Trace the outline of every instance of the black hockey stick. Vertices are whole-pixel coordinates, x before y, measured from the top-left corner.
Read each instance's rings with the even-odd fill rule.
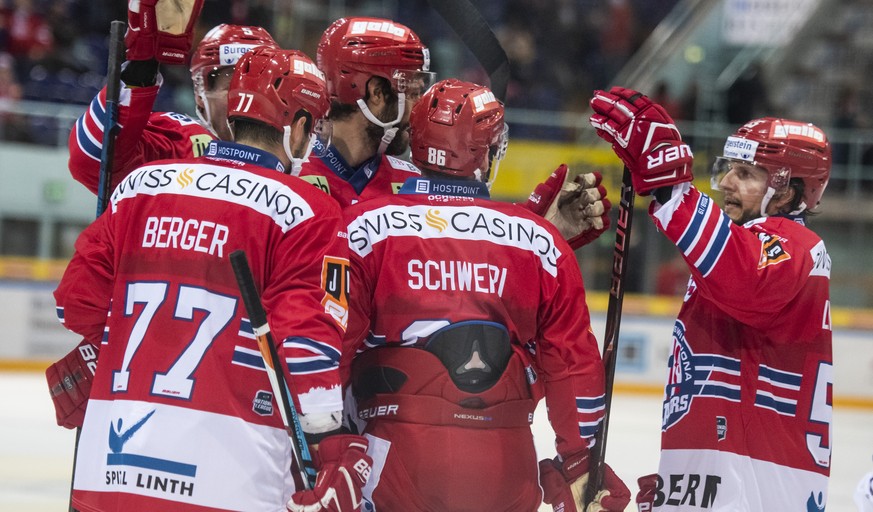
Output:
[[[602,486],[605,472],[604,468],[607,436],[612,400],[620,325],[631,230],[633,216],[634,194],[630,170],[625,166],[623,171],[621,196],[619,205],[613,261],[612,276],[604,337],[603,360],[605,371],[605,407],[602,425],[595,435],[595,443],[590,455],[589,478],[585,494],[585,505],[591,503]]]
[[[107,80],[105,102],[105,112],[103,122],[103,135],[98,190],[98,201],[96,213],[97,218],[102,214],[108,203],[111,190],[111,176],[114,157],[115,139],[119,129],[118,120],[118,105],[120,93],[120,81],[121,65],[124,59],[124,34],[127,26],[124,21],[111,21]]]
[[[105,110],[103,119],[104,131],[99,174],[98,197],[96,212],[97,219],[104,212],[108,203],[110,190],[112,161],[114,157],[115,136],[118,130],[117,115],[117,106],[120,94],[120,73],[125,51],[124,44],[124,35],[127,26],[125,22],[116,20],[111,22],[110,29]],[[77,427],[75,439],[69,504],[68,508],[69,512],[74,512],[72,499],[77,460],[77,456],[81,433],[81,427]]]
[[[503,102],[505,98],[510,71],[508,57],[495,35],[476,7],[468,0],[430,0],[430,4],[447,22],[487,72],[490,80],[490,88],[496,98]]]
[[[312,489],[315,483],[316,473],[311,454],[300,421],[299,416],[292,400],[289,383],[284,362],[280,360],[260,298],[244,251],[238,250],[230,254],[230,259],[242,298],[263,359],[277,405],[292,446],[292,453],[300,481],[299,483],[303,488]]]

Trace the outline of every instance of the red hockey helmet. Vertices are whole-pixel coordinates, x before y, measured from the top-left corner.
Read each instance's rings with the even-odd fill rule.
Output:
[[[206,76],[213,71],[222,67],[234,66],[243,54],[255,47],[260,46],[279,47],[267,31],[261,27],[222,24],[215,27],[208,32],[197,46],[191,60],[190,71],[195,84],[202,85],[206,83]]]
[[[302,109],[311,115],[314,123],[327,116],[330,105],[323,75],[306,55],[296,50],[284,50],[262,46],[245,53],[236,66],[228,91],[228,119],[245,118],[263,122],[283,132],[285,126],[291,125],[297,112]]]
[[[447,79],[434,84],[413,108],[410,117],[411,160],[422,169],[461,177],[476,176],[481,182],[489,177],[490,164],[494,158],[501,160],[505,151],[507,130],[504,121],[504,107],[487,87],[455,79]]]
[[[395,91],[402,92],[413,84],[422,94],[434,80],[434,74],[429,72],[430,59],[428,50],[414,32],[404,25],[382,18],[341,18],[329,26],[322,35],[316,57],[319,68],[325,73],[331,99],[336,99],[341,103],[352,104],[365,96],[367,81],[373,76],[379,76],[389,80]]]
[[[749,162],[766,170],[769,176],[769,186],[777,190],[786,186],[791,178],[800,178],[804,184],[803,202],[807,208],[814,208],[818,205],[829,180],[831,165],[831,146],[824,132],[813,124],[777,118],[768,117],[750,121],[741,127],[727,139],[724,148],[724,158]]]

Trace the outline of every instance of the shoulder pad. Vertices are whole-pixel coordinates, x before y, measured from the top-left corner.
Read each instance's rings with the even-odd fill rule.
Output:
[[[391,167],[395,169],[410,172],[419,175],[422,173],[415,165],[410,162],[388,155],[384,155],[387,161]]]

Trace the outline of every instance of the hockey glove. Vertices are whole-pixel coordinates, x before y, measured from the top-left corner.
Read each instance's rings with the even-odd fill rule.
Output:
[[[63,358],[47,368],[46,377],[55,409],[57,425],[70,429],[82,426],[96,366],[99,348],[84,340],[79,345]]]
[[[523,206],[554,224],[571,247],[575,250],[593,241],[610,227],[609,211],[612,205],[606,198],[606,190],[601,184],[602,176],[597,172],[578,175],[574,180],[568,181],[569,172],[566,164],[561,164],[545,182],[538,184]]]
[[[639,195],[647,195],[657,188],[666,187],[692,180],[692,165],[693,157],[690,147],[683,142],[673,120],[662,107],[636,91],[614,86],[609,92],[597,90],[590,103],[594,113],[589,120],[599,136],[611,144],[615,152],[631,172],[634,189]]]
[[[653,510],[657,489],[658,474],[652,474],[638,478],[639,491],[636,497],[636,501],[638,512],[650,512]]]
[[[370,476],[372,460],[366,453],[369,441],[362,436],[350,435],[334,435],[321,441],[318,448],[316,466],[319,470],[314,489],[294,493],[286,506],[290,512],[350,512],[359,510],[362,504],[362,489]]]
[[[128,0],[128,28],[125,38],[125,43],[127,50],[126,57],[127,61],[155,59],[159,62],[170,64],[184,64],[192,45],[194,27],[203,5],[203,0]]]
[[[604,489],[598,491],[593,502],[583,509],[583,502],[589,474],[589,453],[586,448],[565,458],[546,459],[539,462],[541,486],[544,492],[544,502],[551,505],[554,511],[575,512],[597,512],[606,511],[623,512],[630,501],[630,491],[621,479],[619,479],[608,465],[604,464]]]

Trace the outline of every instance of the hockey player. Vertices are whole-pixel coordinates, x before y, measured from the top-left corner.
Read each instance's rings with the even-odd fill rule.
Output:
[[[329,26],[322,36],[317,51],[318,66],[325,74],[331,98],[332,146],[323,149],[324,157],[310,159],[303,167],[301,177],[327,192],[344,207],[362,200],[394,193],[408,177],[421,174],[415,166],[394,156],[405,152],[408,147],[408,112],[435,78],[429,70],[429,53],[417,35],[404,25],[382,18],[341,18]]]
[[[150,161],[201,156],[212,139],[231,140],[227,119],[227,89],[235,62],[248,50],[259,45],[279,47],[264,28],[222,24],[209,31],[195,49],[190,68],[199,123],[184,114],[173,112],[151,112],[163,80],[159,72],[159,63],[184,64],[190,49],[193,25],[204,0],[172,2],[166,0],[130,2],[128,14],[129,26],[125,40],[126,60],[121,75],[122,85],[118,111],[120,128],[116,141],[112,181],[113,188],[132,170]],[[106,87],[92,101],[89,109],[75,123],[69,138],[70,157],[69,168],[73,177],[93,192],[97,192],[102,144]],[[184,33],[186,44],[180,43],[180,37],[171,38],[149,35],[148,21],[157,18],[157,24],[162,26],[161,13],[168,10],[165,5],[195,3]]]
[[[591,103],[594,112],[591,123],[631,171],[636,194],[653,196],[649,212],[657,228],[678,247],[692,274],[675,326],[662,414],[661,456],[658,474],[640,479],[639,510],[760,512],[816,511],[825,509],[831,456],[832,366],[829,278],[831,262],[821,238],[804,225],[807,212],[818,205],[831,173],[830,145],[824,133],[812,124],[773,118],[756,119],[740,127],[724,144],[724,156],[715,160],[713,184],[723,193],[722,208],[692,184],[692,154],[664,109],[636,91],[616,87],[608,92],[596,91]]]
[[[317,62],[325,74],[332,100],[331,115],[334,142],[319,159],[312,158],[304,165],[301,176],[331,195],[344,206],[367,199],[396,193],[405,180],[420,174],[415,166],[394,156],[405,153],[409,146],[409,112],[433,81],[428,50],[414,32],[404,25],[382,18],[343,18],[334,22],[323,34],[318,47]],[[531,194],[525,206],[554,223],[573,248],[577,249],[595,239],[609,227],[609,205],[598,173],[585,174],[570,181],[567,167],[562,165]]]
[[[327,115],[329,104],[323,79],[311,60],[299,52],[260,47],[241,57],[230,85],[230,118],[236,142],[211,141],[202,158],[156,161],[133,171],[112,193],[110,208],[80,235],[75,253],[55,294],[64,325],[102,348],[78,447],[73,506],[82,511],[147,510],[286,510],[344,512],[358,510],[371,459],[365,454],[367,439],[339,433],[342,402],[338,360],[347,319],[346,291],[335,278],[347,267],[347,239],[337,203],[301,180],[280,172],[305,154],[314,122]],[[227,256],[238,248],[246,251],[283,360],[287,363],[303,430],[312,442],[319,472],[315,489],[296,492],[290,466],[290,445]]]
[[[411,112],[412,159],[425,175],[407,180],[398,194],[363,202],[347,208],[352,287],[355,291],[342,363],[355,400],[348,400],[350,421],[368,437],[375,468],[366,490],[366,510],[402,511],[537,511],[543,496],[558,510],[583,510],[578,497],[586,484],[589,445],[604,412],[603,366],[590,324],[581,275],[572,250],[551,224],[520,205],[491,201],[486,183],[506,145],[502,106],[488,88],[452,79],[435,84]],[[536,403],[545,396],[560,458],[537,462],[530,425]],[[631,498],[626,486],[609,470],[604,493],[598,495],[600,510],[623,510]]]
[[[222,24],[212,29],[196,47],[191,65],[192,78],[201,124],[185,115],[173,112],[151,112],[162,81],[158,69],[159,63],[181,64],[191,45],[191,25],[182,37],[168,35],[158,36],[146,26],[146,20],[155,19],[155,8],[171,2],[159,1],[132,3],[128,13],[129,29],[126,37],[127,59],[123,69],[119,111],[120,128],[117,137],[112,179],[112,189],[135,168],[156,160],[200,157],[213,139],[231,140],[227,120],[227,90],[234,65],[242,54],[257,46],[277,47],[271,36],[263,28]],[[81,427],[90,383],[100,348],[83,341],[76,349],[52,366],[47,373],[58,424],[67,428]],[[103,136],[103,117],[106,88],[92,102],[90,108],[77,120],[70,134],[69,147],[70,152],[69,167],[72,176],[93,192],[97,193]],[[199,12],[203,0],[197,0],[190,13],[190,26]]]

